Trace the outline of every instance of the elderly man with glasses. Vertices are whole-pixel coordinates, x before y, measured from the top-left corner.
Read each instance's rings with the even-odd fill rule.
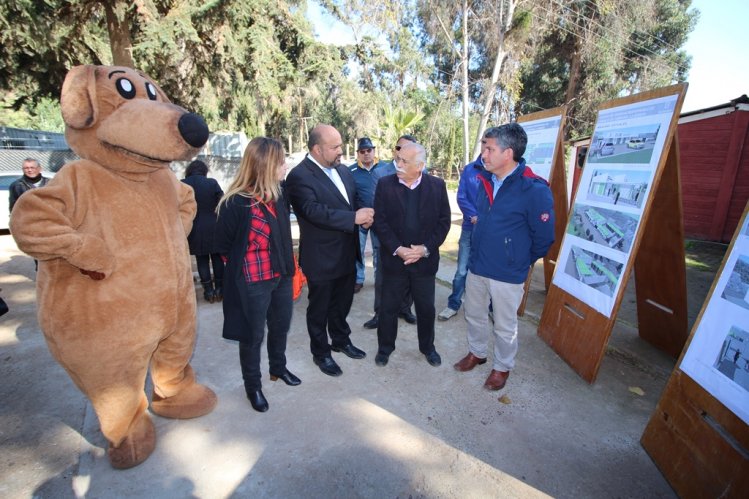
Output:
[[[387,176],[379,182],[375,195],[375,214],[373,227],[381,243],[380,256],[382,263],[383,282],[382,309],[377,332],[378,338],[378,352],[375,359],[376,365],[385,366],[395,348],[398,310],[406,293],[411,292],[416,308],[418,348],[431,366],[440,366],[441,359],[434,346],[435,328],[435,278],[439,265],[439,248],[447,236],[450,226],[450,207],[444,181],[425,172],[426,153],[422,145],[412,143],[403,145],[396,153],[396,175]]]
[[[367,329],[377,329],[379,322],[379,311],[382,298],[382,275],[379,256],[379,240],[375,232],[372,230],[373,262],[375,273],[375,285],[374,316],[369,320],[364,323],[363,327]],[[402,135],[397,141],[393,151],[393,160],[389,162],[381,162],[377,168],[373,168],[371,177],[375,186],[380,179],[389,175],[394,175],[396,172],[395,159],[402,147],[408,144],[417,143],[416,138],[411,135]],[[408,291],[403,299],[398,315],[410,324],[416,324],[417,320],[415,315],[411,311],[411,305],[413,301],[410,291]],[[364,246],[362,244],[362,255]],[[374,198],[374,188],[373,193]]]

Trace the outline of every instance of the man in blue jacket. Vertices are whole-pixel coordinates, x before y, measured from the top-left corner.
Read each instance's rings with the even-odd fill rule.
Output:
[[[437,318],[441,321],[446,321],[455,316],[458,312],[461,306],[464,293],[470,252],[473,227],[478,219],[475,204],[476,195],[479,187],[478,173],[484,171],[483,162],[480,155],[474,162],[467,164],[461,172],[457,194],[457,202],[463,215],[463,220],[459,242],[457,266],[452,283],[452,290],[446,308],[441,311]]]
[[[378,178],[376,170],[386,168],[387,163],[378,160],[374,145],[369,137],[363,137],[358,140],[357,149],[357,161],[348,167],[356,184],[356,194],[358,206],[373,208],[375,188]],[[362,289],[365,278],[365,270],[364,259],[367,237],[371,236],[373,259],[373,266],[377,270],[378,260],[379,242],[373,230],[359,225],[359,242],[362,259],[356,263],[356,278],[354,293],[358,293]]]
[[[524,283],[534,262],[545,255],[554,240],[554,219],[552,194],[546,181],[536,175],[527,167],[523,158],[527,143],[527,135],[520,125],[513,123],[487,129],[482,140],[482,155],[485,171],[478,174],[480,183],[476,199],[477,219],[473,232],[466,285],[465,313],[467,325],[468,354],[453,367],[459,371],[468,371],[487,361],[490,329],[494,332],[493,368],[484,385],[488,390],[499,390],[505,386],[509,373],[513,369],[518,348],[517,329],[517,311],[523,296]],[[487,311],[490,301],[493,305],[493,325],[490,325]]]

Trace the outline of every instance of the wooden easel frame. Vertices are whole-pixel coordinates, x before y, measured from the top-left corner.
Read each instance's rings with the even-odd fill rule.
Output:
[[[749,426],[678,367],[687,352],[705,312],[713,297],[716,287],[746,219],[749,208],[748,203],[732,241],[692,330],[685,347],[641,439],[641,443],[677,494],[681,497],[745,497],[749,486]]]
[[[558,107],[518,117],[517,123],[522,124],[558,116],[561,117],[555,145],[555,152],[552,162],[548,180],[554,201],[555,229],[555,240],[543,260],[546,291],[549,288],[568,218],[567,185],[566,179],[563,142],[562,137],[566,119],[566,106]],[[524,294],[517,312],[517,316],[523,316],[525,309],[532,277],[533,267],[530,268],[524,287]]]
[[[677,95],[675,107],[652,182],[652,189],[642,212],[642,221],[633,241],[629,259],[621,274],[621,283],[609,317],[552,283],[550,287],[537,333],[584,379],[590,383],[595,381],[633,265],[636,269],[639,335],[669,353],[676,355],[682,348],[687,336],[686,292],[681,195],[679,176],[678,142],[676,130],[679,114],[686,91],[686,84],[680,84],[610,101],[602,105],[598,110],[605,110],[669,96]],[[580,193],[579,188],[572,205]]]

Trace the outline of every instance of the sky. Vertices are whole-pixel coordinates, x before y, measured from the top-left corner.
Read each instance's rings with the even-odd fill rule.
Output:
[[[693,58],[688,80],[689,85],[682,112],[686,112],[724,104],[744,94],[749,94],[749,4],[749,0],[693,0],[690,8],[697,8],[701,13],[700,19],[683,48]],[[319,39],[325,43],[339,45],[353,43],[354,39],[351,29],[329,16],[313,0],[308,5],[307,17],[312,22]]]

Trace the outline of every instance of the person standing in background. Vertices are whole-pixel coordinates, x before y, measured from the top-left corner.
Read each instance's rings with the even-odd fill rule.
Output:
[[[224,265],[216,248],[214,240],[216,227],[216,208],[224,193],[216,180],[207,177],[208,167],[205,163],[199,160],[190,162],[185,172],[185,178],[181,181],[193,188],[197,205],[197,211],[188,240],[190,254],[195,255],[199,277],[204,291],[204,299],[210,303],[223,300],[223,283]],[[211,263],[213,268],[213,280],[211,276]]]
[[[25,158],[22,164],[23,176],[11,183],[9,187],[9,213],[11,213],[18,198],[27,191],[32,189],[45,186],[50,180],[42,176],[41,172],[42,168],[38,160],[31,158]]]
[[[45,186],[50,181],[40,173],[42,168],[38,160],[31,158],[25,158],[22,164],[23,176],[11,183],[9,187],[9,216],[12,212],[15,204],[19,197],[26,192],[33,189]],[[38,268],[38,260],[34,259],[35,267],[36,271]]]
[[[372,208],[375,189],[378,178],[376,174],[377,170],[384,167],[387,163],[378,161],[374,145],[369,137],[363,137],[358,140],[357,149],[357,162],[348,166],[356,185],[357,206]],[[370,236],[372,248],[373,264],[375,271],[375,282],[377,271],[379,242],[374,231],[359,225],[359,237],[361,261],[357,261],[356,282],[354,288],[354,293],[358,293],[362,289],[365,279],[365,253],[367,237]]]
[[[461,173],[457,193],[457,202],[463,215],[463,220],[459,242],[457,266],[452,283],[452,290],[446,308],[439,313],[437,317],[439,321],[446,321],[455,316],[458,312],[461,306],[465,288],[473,229],[478,217],[476,209],[475,201],[479,184],[478,174],[484,170],[483,163],[480,155],[475,161],[466,165]]]
[[[286,171],[284,150],[280,141],[271,138],[255,137],[246,147],[238,174],[219,204],[216,237],[217,248],[226,261],[223,338],[239,341],[239,357],[246,395],[254,409],[259,412],[267,412],[269,405],[262,391],[260,368],[260,349],[263,341],[266,324],[268,329],[267,345],[270,377],[272,381],[280,379],[290,386],[299,385],[302,381],[287,369],[285,353],[293,309],[292,280],[295,270],[293,254],[289,208],[281,186]]]

